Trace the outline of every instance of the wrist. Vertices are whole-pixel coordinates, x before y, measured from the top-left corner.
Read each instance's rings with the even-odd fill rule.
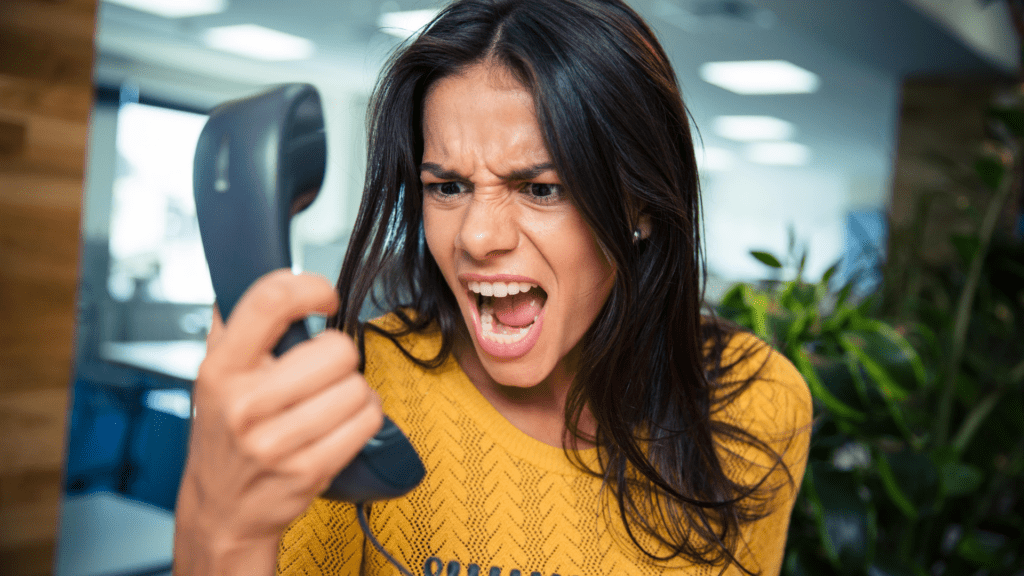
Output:
[[[176,509],[174,545],[174,576],[274,576],[276,569],[276,560],[280,536],[265,536],[257,538],[239,537],[226,528],[223,523],[202,513],[202,509],[188,482],[183,482]]]
[[[276,573],[277,542],[220,541],[215,543],[207,540],[186,537],[179,541],[176,535],[174,551],[174,576],[272,576]]]

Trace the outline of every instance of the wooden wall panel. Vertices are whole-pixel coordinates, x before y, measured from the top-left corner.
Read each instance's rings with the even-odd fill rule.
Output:
[[[887,255],[883,276],[888,279],[884,288],[883,301],[890,305],[907,302],[923,289],[923,277],[917,272],[922,264],[939,268],[956,264],[960,259],[949,239],[951,234],[972,234],[977,225],[972,214],[984,210],[991,195],[975,184],[973,178],[965,177],[972,169],[986,139],[986,111],[998,95],[1011,89],[1008,82],[981,78],[907,78],[903,84],[899,123],[899,133],[889,213],[890,222]],[[1000,225],[1011,231],[1015,224],[1016,211],[1008,209]]]
[[[0,0],[0,327],[0,465],[0,575],[33,575],[51,573],[60,499],[69,388],[71,378],[81,210],[87,129],[92,96],[91,75],[97,0]]]

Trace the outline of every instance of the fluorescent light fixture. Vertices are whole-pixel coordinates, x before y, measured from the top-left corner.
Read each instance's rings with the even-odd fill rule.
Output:
[[[209,47],[251,58],[268,61],[284,61],[308,59],[315,51],[315,46],[310,40],[253,24],[244,24],[206,29],[203,37],[205,44]]]
[[[167,18],[179,18],[214,14],[224,12],[227,8],[227,0],[103,0],[108,3],[120,5],[137,10],[152,13]]]
[[[811,151],[807,146],[794,142],[761,142],[748,145],[745,156],[751,162],[764,165],[775,166],[802,166],[807,164],[811,157]]]
[[[783,60],[712,62],[703,64],[699,70],[700,77],[707,82],[738,94],[747,95],[788,94],[811,93],[816,91],[820,84],[820,79],[816,74]]]
[[[769,116],[718,116],[713,121],[713,129],[715,133],[724,138],[739,141],[785,140],[793,136],[795,129],[794,124],[781,119]]]
[[[439,9],[424,9],[418,10],[391,12],[382,13],[378,20],[378,24],[382,31],[388,34],[404,39],[419,31],[438,15],[440,11]]]
[[[712,147],[708,147],[701,150],[697,149],[696,157],[699,170],[709,172],[719,172],[729,170],[735,163],[736,159],[735,155],[732,151],[722,148]]]

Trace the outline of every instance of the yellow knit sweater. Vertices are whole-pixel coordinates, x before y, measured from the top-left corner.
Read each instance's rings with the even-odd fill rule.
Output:
[[[381,396],[385,411],[408,436],[428,471],[422,484],[403,498],[372,504],[370,527],[385,549],[417,576],[571,576],[623,574],[718,574],[722,567],[695,566],[679,559],[668,564],[650,561],[626,535],[609,490],[602,491],[600,480],[579,471],[561,450],[527,436],[499,414],[476,389],[452,357],[437,370],[424,370],[411,362],[386,338],[367,332],[365,377]],[[807,457],[811,411],[810,396],[802,377],[785,358],[764,346],[735,369],[729,379],[747,377],[767,360],[757,381],[715,417],[749,430],[781,452],[796,484],[783,485],[774,499],[774,512],[762,520],[744,526],[737,555],[745,566],[771,576],[780,569],[790,513]],[[283,534],[277,572],[286,575],[356,574],[389,575],[398,573],[362,536],[352,505],[319,499]],[[766,458],[737,443],[719,442],[719,455],[729,476],[751,483],[765,476]],[[405,339],[407,349],[420,358],[432,357],[441,344],[437,334]],[[726,361],[754,342],[750,336],[736,336],[726,351]],[[596,463],[596,449],[580,451],[585,462]],[[780,471],[769,476],[773,483],[784,484],[785,474]],[[725,573],[741,574],[733,565]],[[655,548],[653,542],[642,540],[648,549]]]

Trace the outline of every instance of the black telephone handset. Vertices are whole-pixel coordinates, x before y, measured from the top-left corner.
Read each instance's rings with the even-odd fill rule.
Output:
[[[219,310],[226,321],[242,293],[258,278],[275,269],[291,267],[289,228],[291,217],[308,206],[320,191],[326,166],[326,139],[320,98],[314,86],[304,84],[287,84],[248,98],[228,102],[214,109],[200,136],[195,157],[193,183],[199,227]],[[340,472],[323,495],[328,498],[357,503],[398,497],[413,489],[426,474],[422,462],[401,430],[386,415],[383,427],[348,466]],[[275,356],[310,337],[303,321],[294,322],[275,347]]]

